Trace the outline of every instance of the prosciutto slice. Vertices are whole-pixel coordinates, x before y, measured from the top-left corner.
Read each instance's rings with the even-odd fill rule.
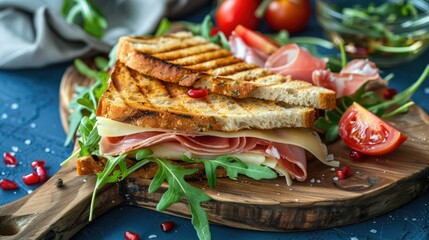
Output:
[[[268,57],[268,55],[260,51],[249,46],[234,32],[233,31],[229,38],[229,42],[231,50],[234,56],[235,56],[243,60],[248,63],[255,64],[261,67],[263,67]]]
[[[312,80],[315,85],[321,86],[332,90],[336,92],[336,97],[339,98],[344,96],[348,96],[354,94],[361,86],[370,81],[380,85],[384,85],[386,84],[379,74],[379,70],[373,62],[367,60],[357,59],[351,61],[338,73],[334,73],[329,70],[321,69],[314,71],[312,75]]]
[[[308,82],[312,82],[312,71],[319,69],[325,69],[326,65],[326,60],[317,58],[310,53],[305,49],[300,47],[296,44],[287,44],[279,49],[270,56],[268,58],[264,66],[269,70],[275,73],[280,74],[287,76],[290,75],[293,79],[300,80],[304,80]]]
[[[269,141],[252,137],[236,137],[228,138],[213,136],[206,136],[184,135],[175,133],[159,132],[142,132],[120,137],[102,137],[100,144],[100,148],[101,152],[107,155],[115,155],[128,152],[139,149],[158,145],[162,145],[179,152],[189,152],[196,155],[203,156],[217,156],[244,153],[258,153],[276,159],[279,166],[289,173],[291,177],[300,181],[304,181],[307,176],[306,170],[307,166],[305,154],[305,150],[297,146],[274,142]]]

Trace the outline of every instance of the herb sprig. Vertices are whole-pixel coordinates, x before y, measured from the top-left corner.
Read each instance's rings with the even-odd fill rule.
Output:
[[[62,7],[62,14],[65,18],[66,21],[70,24],[77,24],[83,26],[84,30],[88,33],[97,38],[102,38],[107,27],[107,22],[106,20],[100,11],[91,0],[64,0]]]
[[[188,169],[170,162],[164,159],[160,158],[151,157],[152,151],[148,149],[144,149],[136,151],[136,163],[128,168],[125,161],[128,155],[124,154],[117,156],[103,156],[98,152],[93,152],[93,154],[107,159],[105,167],[102,172],[97,174],[97,178],[91,202],[89,221],[93,220],[93,212],[97,191],[107,183],[113,183],[121,181],[130,174],[150,162],[156,163],[160,168],[152,180],[148,189],[149,193],[153,193],[157,191],[165,181],[168,183],[168,189],[162,196],[156,208],[159,211],[163,211],[175,203],[180,201],[181,197],[185,197],[188,202],[192,217],[192,223],[197,233],[199,239],[211,239],[210,235],[209,224],[207,214],[202,207],[201,203],[211,200],[210,196],[200,189],[193,186],[185,180],[185,176],[190,175],[196,172],[197,168]],[[221,167],[225,169],[230,179],[237,179],[239,173],[257,180],[262,179],[271,179],[277,177],[277,174],[267,167],[247,164],[235,157],[229,156],[220,156],[213,160],[189,158],[184,155],[182,160],[189,163],[203,163],[205,166],[205,173],[211,188],[216,187],[216,168]],[[84,139],[90,139],[88,135]],[[84,134],[91,134],[85,131]]]
[[[68,145],[74,137],[76,132],[83,117],[89,115],[91,120],[95,118],[95,112],[98,104],[98,100],[107,87],[107,81],[109,77],[107,70],[109,66],[107,62],[104,58],[98,57],[94,59],[99,71],[90,68],[86,63],[79,59],[74,60],[74,65],[78,72],[89,78],[95,80],[94,84],[87,87],[81,86],[76,86],[76,96],[70,103],[68,107],[71,111],[69,118],[69,130],[65,141],[65,145]]]
[[[198,24],[187,22],[183,22],[185,21],[180,22],[183,26],[195,35],[201,36],[211,42],[221,46],[226,49],[230,49],[230,46],[228,40],[225,35],[221,32],[220,31],[215,34],[212,34],[213,23],[212,18],[208,15],[207,15],[202,22],[203,23]]]
[[[277,174],[267,167],[263,166],[258,166],[250,164],[246,164],[242,162],[239,158],[232,156],[220,156],[215,159],[210,160],[204,159],[200,159],[190,158],[183,154],[182,161],[189,163],[204,163],[205,171],[210,188],[215,188],[217,179],[216,172],[216,168],[220,167],[224,168],[227,172],[228,178],[236,180],[239,173],[247,176],[256,180],[265,179],[272,179],[277,177]]]

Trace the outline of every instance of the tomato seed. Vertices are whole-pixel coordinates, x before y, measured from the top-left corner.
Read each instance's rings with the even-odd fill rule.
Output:
[[[3,155],[3,162],[7,165],[12,166],[16,166],[18,164],[17,160],[11,153],[5,152]]]
[[[126,231],[124,234],[125,239],[128,240],[138,240],[140,238],[138,234],[134,232],[130,231]]]
[[[357,161],[361,160],[361,153],[357,152],[359,151],[352,150],[350,153],[350,157],[355,160]]]
[[[31,163],[31,167],[34,168],[37,166],[44,167],[45,163],[45,161],[41,160],[36,160]]]
[[[192,98],[202,98],[207,96],[208,95],[208,91],[207,89],[197,88],[193,88],[195,89],[190,89],[188,92],[188,96]]]
[[[23,182],[27,185],[31,185],[35,184],[39,182],[39,178],[37,174],[34,172],[31,173],[26,175],[22,177]]]
[[[18,188],[17,182],[16,184],[14,181],[7,179],[1,179],[0,182],[0,188],[2,188],[4,190],[14,190]]]
[[[345,179],[351,176],[352,175],[352,171],[350,167],[349,166],[345,166],[340,168],[336,170],[336,176],[340,179]]]
[[[175,226],[175,222],[171,221],[165,221],[167,222],[163,222],[161,225],[161,230],[165,232],[168,232],[172,230]]]
[[[394,96],[398,94],[396,93],[398,93],[396,89],[390,88],[386,88],[387,89],[384,89],[383,93],[383,97],[387,100],[389,100],[393,99]]]
[[[36,166],[35,169],[36,173],[39,178],[39,180],[40,182],[44,182],[47,178],[46,170],[42,167],[40,166]]]

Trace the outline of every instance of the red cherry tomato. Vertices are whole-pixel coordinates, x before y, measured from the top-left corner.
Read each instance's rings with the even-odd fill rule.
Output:
[[[266,36],[260,33],[247,28],[241,25],[238,25],[235,29],[234,31],[248,46],[256,49],[265,53],[269,55],[276,51],[279,47],[279,45],[274,41],[270,39]]]
[[[396,129],[392,126],[375,115],[368,110],[356,103],[353,103],[342,116],[339,123],[339,135],[347,146],[361,153],[369,155],[383,155],[391,152],[400,146],[408,137]]]
[[[227,36],[229,36],[236,26],[240,24],[248,28],[252,29],[256,29],[259,23],[259,19],[255,16],[255,12],[261,2],[258,0],[224,0],[219,6],[216,12],[215,18],[217,25],[222,32]]]
[[[286,30],[291,33],[294,33],[299,31],[306,27],[310,19],[311,15],[311,6],[309,0],[277,0],[271,2],[268,6],[265,13],[265,19],[269,26],[275,31]]]

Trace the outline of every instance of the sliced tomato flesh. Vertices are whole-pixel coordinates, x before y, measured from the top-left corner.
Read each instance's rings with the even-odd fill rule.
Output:
[[[274,41],[261,33],[252,30],[245,27],[241,25],[238,25],[234,30],[237,35],[249,46],[256,49],[269,55],[273,53],[278,49],[279,49],[279,44]]]
[[[356,103],[353,103],[342,116],[339,123],[339,134],[345,144],[356,151],[369,155],[383,155],[391,152],[400,146],[400,145],[407,140],[407,136],[368,110]]]

